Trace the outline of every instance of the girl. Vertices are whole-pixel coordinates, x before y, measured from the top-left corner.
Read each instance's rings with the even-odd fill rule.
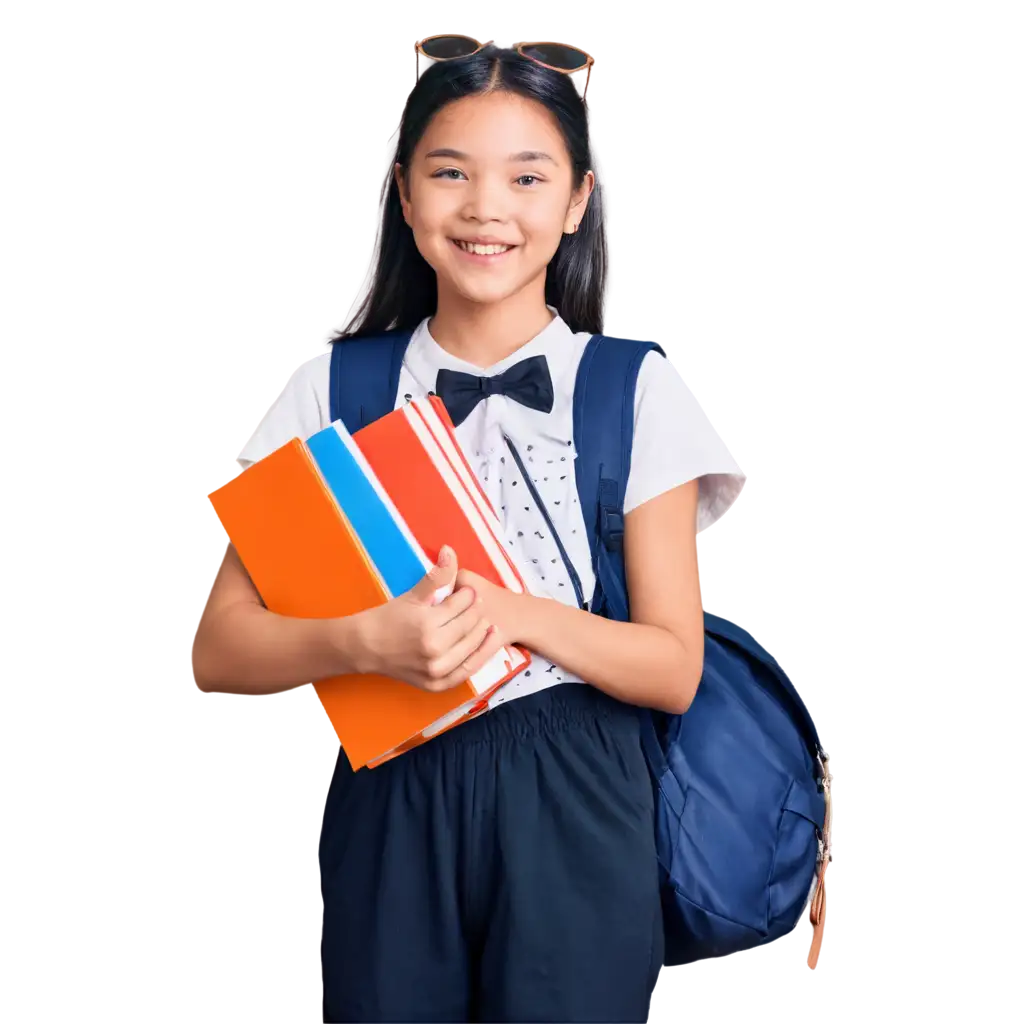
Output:
[[[725,513],[746,479],[672,365],[656,352],[646,356],[638,379],[632,466],[626,490],[625,549],[632,622],[612,622],[580,608],[593,592],[594,578],[573,470],[572,413],[576,369],[589,336],[601,331],[606,256],[600,187],[593,172],[585,105],[569,77],[517,51],[490,46],[430,66],[409,95],[386,191],[373,286],[349,326],[332,341],[414,327],[401,371],[397,404],[435,390],[443,399],[454,373],[490,378],[511,369],[533,375],[533,398],[498,393],[452,406],[457,436],[504,525],[507,541],[532,593],[515,596],[458,567],[458,552],[447,549],[419,586],[379,608],[336,620],[295,620],[268,612],[230,545],[197,632],[193,657],[197,684],[205,691],[270,693],[346,672],[379,672],[431,690],[460,683],[505,642],[521,642],[535,654],[532,666],[494,696],[488,712],[373,770],[352,771],[340,750],[326,802],[319,851],[324,912],[321,950],[324,1021],[643,1021],[662,961],[662,936],[651,787],[639,739],[636,706],[684,712],[702,672],[703,630],[695,535]],[[328,424],[329,351],[300,365],[237,459],[246,467],[296,436],[305,438]],[[546,505],[566,558],[532,500],[523,469]],[[429,604],[433,590],[454,580],[456,591],[437,607]]]

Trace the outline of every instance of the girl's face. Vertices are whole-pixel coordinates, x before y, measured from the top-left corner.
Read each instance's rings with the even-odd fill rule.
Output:
[[[558,248],[563,232],[570,232],[581,221],[595,178],[589,170],[580,189],[573,193],[570,157],[553,115],[540,103],[506,92],[498,91],[456,100],[439,110],[415,149],[405,181],[397,167],[403,211],[420,253],[437,274],[439,295],[451,289],[472,302],[498,303],[539,279],[542,295],[546,268]],[[483,243],[484,249],[472,250],[469,243]]]

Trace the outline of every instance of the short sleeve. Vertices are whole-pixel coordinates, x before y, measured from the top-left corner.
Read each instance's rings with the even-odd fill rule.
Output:
[[[678,372],[668,359],[651,351],[644,359],[637,380],[631,465],[624,502],[626,513],[668,490],[697,478],[699,482],[697,532],[705,529],[721,517],[737,498],[744,485],[746,477]]]
[[[330,351],[305,362],[294,372],[281,393],[269,409],[235,460],[244,469],[286,444],[293,438],[304,440],[329,425],[329,381]]]

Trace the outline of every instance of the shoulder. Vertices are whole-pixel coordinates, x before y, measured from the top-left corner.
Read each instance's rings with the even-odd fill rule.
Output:
[[[303,391],[316,395],[326,392],[329,382],[332,348],[325,351],[302,362],[293,372],[286,386],[299,391]]]
[[[584,415],[604,415],[606,406],[623,402],[628,391],[624,384],[637,369],[635,360],[642,356],[641,371],[637,378],[637,391],[642,390],[647,364],[653,359],[662,359],[661,354],[654,349],[644,353],[643,348],[655,344],[612,335],[577,332],[569,335],[564,343],[559,343],[565,353],[560,352],[558,359],[565,392],[571,396],[578,412],[582,411]]]
[[[617,336],[576,335],[577,365],[589,382],[597,372],[603,381],[601,392],[622,394],[623,382],[632,370],[636,370],[634,407],[636,421],[641,409],[655,405],[671,407],[674,395],[686,390],[681,377],[669,361],[661,346],[655,341],[646,341]],[[637,369],[636,362],[638,356],[640,361]]]
[[[658,382],[668,379],[675,379],[677,386],[679,378],[684,378],[688,383],[689,379],[677,360],[672,358],[664,345],[659,345],[648,351],[640,365],[640,371],[637,377],[637,389],[644,388],[657,387]]]
[[[634,409],[634,434],[625,508],[627,512],[661,494],[693,479],[700,479],[697,531],[704,529],[723,515],[737,498],[746,481],[745,474],[695,395],[671,359],[657,351],[649,351],[643,360],[638,373]]]
[[[302,407],[296,412],[309,413],[310,404],[318,410],[322,403],[321,399],[327,399],[331,378],[331,351],[304,352],[282,376],[278,386],[264,404],[265,412],[269,413],[270,409],[282,406]]]
[[[294,437],[305,439],[329,424],[329,387],[331,351],[329,349],[300,364],[292,373],[235,460],[244,468],[285,444]]]
[[[663,346],[648,351],[640,365],[640,370],[637,375],[636,404],[637,417],[643,411],[650,415],[667,415],[677,420],[688,415],[709,416],[710,412],[695,382],[681,362],[671,356]]]

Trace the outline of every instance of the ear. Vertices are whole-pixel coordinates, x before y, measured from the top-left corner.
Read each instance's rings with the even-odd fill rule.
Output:
[[[575,233],[585,213],[591,195],[595,185],[595,175],[588,169],[579,188],[573,192],[563,226],[563,233],[570,234]]]
[[[405,221],[411,226],[410,215],[411,217],[411,206],[407,193],[408,187],[408,183],[405,178],[401,164],[397,163],[394,166],[394,175]]]

